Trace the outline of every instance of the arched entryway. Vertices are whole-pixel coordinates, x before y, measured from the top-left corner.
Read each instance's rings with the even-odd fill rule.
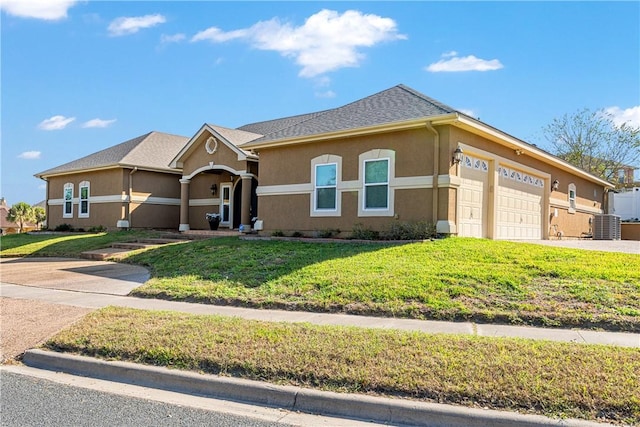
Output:
[[[256,176],[244,171],[237,171],[223,165],[210,164],[197,170],[180,180],[182,189],[181,202],[180,231],[203,229],[208,229],[210,224],[205,220],[206,214],[213,213],[219,214],[221,218],[219,227],[223,229],[239,229],[242,224],[243,230],[250,231],[253,225],[252,218],[257,217],[257,196],[256,191],[258,184]]]

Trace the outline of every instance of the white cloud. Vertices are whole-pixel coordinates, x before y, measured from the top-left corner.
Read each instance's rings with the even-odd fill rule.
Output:
[[[640,106],[637,106],[625,109],[624,110],[617,106],[605,108],[605,113],[609,114],[616,126],[620,126],[625,123],[629,126],[637,127],[640,128]]]
[[[112,36],[120,36],[133,34],[137,32],[141,29],[152,27],[166,22],[166,19],[163,15],[157,14],[148,15],[137,17],[120,17],[113,20],[108,27],[109,34]]]
[[[247,37],[250,31],[246,30],[238,30],[226,32],[216,27],[211,27],[202,31],[193,36],[191,40],[192,42],[203,41],[208,41],[216,43],[220,43],[228,41],[235,39]]]
[[[23,18],[30,18],[54,21],[66,18],[68,10],[76,4],[78,0],[2,0],[0,3],[0,9],[4,10],[8,14]]]
[[[503,64],[498,59],[488,60],[481,59],[471,55],[464,57],[458,57],[458,52],[452,51],[442,55],[443,59],[426,67],[425,69],[430,72],[454,72],[477,71],[491,71],[503,68]]]
[[[473,118],[476,118],[477,116],[476,112],[472,110],[468,109],[460,109],[457,111],[459,111],[464,114]]]
[[[39,151],[26,151],[17,156],[19,157],[18,158],[29,160],[39,159],[41,156],[41,152]]]
[[[336,93],[335,92],[331,90],[326,90],[328,91],[320,92],[315,92],[315,96],[318,98],[334,98],[336,97]]]
[[[90,120],[82,124],[82,128],[105,128],[117,121],[115,120],[117,119],[104,120],[97,118]]]
[[[182,33],[178,33],[173,35],[167,35],[163,34],[162,33],[160,42],[164,44],[169,43],[177,43],[182,41],[186,39],[186,35]]]
[[[68,118],[59,114],[48,119],[43,120],[38,126],[39,129],[50,131],[48,130],[60,130],[65,128],[65,127],[76,119],[75,117],[70,117]]]
[[[206,40],[217,43],[238,39],[245,40],[257,49],[275,51],[286,57],[294,58],[295,62],[302,68],[298,75],[305,77],[312,77],[342,68],[358,66],[365,56],[359,49],[363,47],[370,47],[385,41],[406,39],[405,35],[399,34],[394,20],[353,10],[346,11],[342,14],[329,10],[322,10],[308,18],[302,26],[295,27],[288,23],[282,23],[277,18],[259,22],[249,28],[225,32],[218,28],[212,27],[196,34],[190,41]]]

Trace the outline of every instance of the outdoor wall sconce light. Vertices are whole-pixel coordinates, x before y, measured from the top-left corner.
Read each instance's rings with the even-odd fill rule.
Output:
[[[458,164],[462,161],[464,156],[463,151],[460,147],[457,147],[454,152],[453,155],[453,159],[452,157],[453,164]]]
[[[217,183],[216,185],[215,183],[211,185],[210,190],[212,195],[215,195],[217,192]]]
[[[556,179],[555,179],[552,184],[552,188],[551,191],[557,191],[559,187],[559,181]]]

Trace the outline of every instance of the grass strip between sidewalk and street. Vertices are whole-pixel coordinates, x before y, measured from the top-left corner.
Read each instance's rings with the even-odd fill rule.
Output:
[[[547,415],[634,424],[640,423],[640,349],[528,340],[430,334],[392,330],[266,322],[227,317],[198,315],[109,307],[88,315],[82,320],[49,340],[44,346],[51,350],[257,380],[343,392],[366,393]]]

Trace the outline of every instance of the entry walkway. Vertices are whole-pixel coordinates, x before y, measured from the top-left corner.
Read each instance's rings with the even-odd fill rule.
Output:
[[[115,306],[151,310],[164,310],[198,314],[233,316],[249,319],[279,322],[305,322],[321,325],[338,325],[418,331],[433,333],[466,334],[495,337],[516,337],[578,343],[614,345],[629,347],[640,347],[640,334],[615,332],[602,332],[587,330],[547,328],[473,323],[469,322],[450,322],[377,317],[353,315],[256,309],[140,298],[103,293],[95,293],[87,291],[52,289],[6,283],[0,283],[0,296],[8,298],[33,300],[94,309],[110,306]]]

